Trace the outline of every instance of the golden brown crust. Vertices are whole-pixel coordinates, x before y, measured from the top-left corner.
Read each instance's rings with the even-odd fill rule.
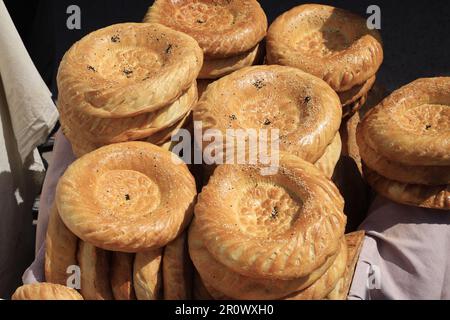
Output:
[[[45,277],[47,282],[63,285],[67,285],[67,279],[69,275],[67,272],[67,267],[77,265],[77,246],[78,238],[65,226],[58,213],[55,205],[53,205],[50,214],[46,238],[45,261]]]
[[[187,115],[197,101],[197,88],[195,81],[182,96],[174,102],[165,107],[160,109],[155,112],[145,113],[137,116],[124,118],[101,118],[84,113],[79,106],[68,105],[62,95],[58,100],[58,107],[60,115],[60,122],[63,127],[67,127],[76,134],[78,140],[87,140],[100,145],[143,139],[155,134],[176,124]]]
[[[360,110],[365,104],[368,98],[368,93],[366,93],[357,100],[354,102],[350,104],[343,107],[343,111],[342,116],[343,118],[347,118],[350,117]]]
[[[353,104],[359,100],[367,94],[373,86],[375,82],[376,78],[376,76],[374,75],[363,83],[355,86],[350,89],[350,90],[338,93],[341,103],[343,107]]]
[[[199,79],[198,81],[197,79],[198,94],[199,100],[203,94],[206,90],[209,84],[210,84],[216,80],[206,79]]]
[[[177,133],[179,129],[184,128],[192,121],[192,114],[193,113],[189,112],[183,118],[172,126],[161,131],[160,131],[144,140],[153,144],[161,146],[162,145],[170,141],[172,136],[176,134]]]
[[[277,299],[285,296],[291,293],[305,288],[309,286],[325,273],[332,264],[336,258],[336,255],[329,257],[325,263],[309,275],[300,278],[284,281],[285,280],[259,278],[244,276],[229,269],[215,259],[208,251],[205,245],[197,225],[194,219],[189,231],[189,250],[192,260],[202,279],[203,284],[214,298],[219,298],[219,292],[224,296],[236,299]]]
[[[124,23],[114,25],[92,32],[73,45],[65,54],[60,65],[57,78],[59,94],[63,96],[66,103],[75,108],[80,108],[82,112],[96,117],[112,118],[136,115],[157,110],[176,100],[195,80],[203,63],[203,53],[197,43],[192,37],[159,24],[133,23]]]
[[[324,154],[313,164],[320,170],[329,178],[333,177],[334,170],[339,159],[341,154],[342,144],[341,138],[339,133],[336,133],[336,135],[330,144],[326,147]]]
[[[133,284],[133,274],[134,254],[117,252],[112,252],[111,265],[111,285],[113,294],[115,300],[135,300],[136,298],[134,291]]]
[[[160,298],[161,294],[162,282],[161,271],[162,249],[157,249],[144,252],[137,253],[135,258],[134,265],[133,279],[136,296],[138,300],[156,300]]]
[[[83,297],[75,290],[71,288],[61,285],[57,284],[45,283],[38,283],[34,284],[30,284],[24,285],[16,289],[15,293],[12,296],[12,300],[83,300]]]
[[[148,142],[161,147],[166,150],[170,150],[172,144],[170,140],[173,135],[177,133],[179,129],[186,126],[192,119],[192,113],[188,112],[184,117],[176,123],[169,127],[163,130],[157,132],[146,138],[141,140],[142,141]],[[80,158],[84,155],[102,147],[109,144],[100,143],[96,143],[89,140],[80,136],[77,131],[73,131],[67,127],[62,126],[62,129],[64,134],[71,144],[72,150],[76,158]],[[59,118],[62,119],[62,114]]]
[[[251,50],[235,56],[226,58],[205,58],[203,65],[198,77],[200,79],[217,79],[245,67],[251,66],[256,63],[260,58],[262,49],[259,44],[252,48]]]
[[[303,290],[299,292],[294,293],[284,298],[286,300],[317,300],[325,298],[335,287],[339,281],[345,273],[347,265],[348,257],[347,243],[346,242],[345,237],[342,238],[339,253],[336,258],[333,264],[326,271],[321,277],[310,286]]]
[[[361,133],[366,144],[387,159],[406,165],[417,166],[450,166],[450,128],[449,124],[450,114],[450,77],[438,77],[436,78],[425,78],[419,79],[395,91],[378,105],[367,113],[361,124]]]
[[[381,38],[377,30],[368,30],[365,19],[345,10],[324,5],[312,4],[306,4],[295,7],[284,13],[273,22],[268,31],[267,38],[267,63],[272,64],[278,64],[296,67],[323,79],[335,90],[340,92],[349,90],[353,87],[364,82],[375,74],[383,61],[383,54]]]
[[[185,0],[181,1],[169,0],[156,0],[147,13],[144,22],[154,22],[166,25],[174,29],[190,35],[197,41],[204,52],[205,56],[223,58],[237,55],[250,50],[265,37],[267,26],[267,19],[264,12],[259,4],[256,0],[235,0],[197,1]]]
[[[174,155],[170,152],[146,142],[127,142],[102,147],[76,160],[66,171],[59,181],[56,193],[56,203],[62,219],[70,230],[80,238],[106,250],[126,252],[136,252],[162,247],[174,239],[180,234],[191,219],[196,192],[194,179],[184,163],[174,163]]]
[[[206,288],[198,272],[194,272],[193,281],[193,299],[196,300],[214,300],[214,299],[210,294]]]
[[[272,129],[279,129],[279,150],[291,153],[311,162],[317,161],[324,152],[327,146],[335,136],[341,122],[342,110],[338,96],[325,82],[318,78],[294,68],[279,66],[254,66],[239,70],[210,84],[194,109],[194,121],[202,121],[203,133],[209,129],[219,129],[227,142],[227,129],[252,129],[257,131],[261,129],[270,131],[267,135],[270,141]],[[196,141],[201,146],[203,141]]]
[[[81,272],[81,286],[80,291],[85,300],[113,300],[113,296],[110,281],[110,252],[97,248],[90,244],[84,241],[79,241],[79,244],[77,256],[78,261]]]
[[[207,186],[203,188],[195,208],[195,215],[207,248],[213,257],[228,268],[240,274],[252,277],[289,280],[306,276],[324,264],[328,258],[334,255],[339,247],[339,240],[343,235],[346,219],[343,213],[343,200],[334,184],[312,165],[295,156],[282,154],[280,158],[280,167],[275,175],[262,176],[259,166],[220,165],[216,168]]]
[[[208,284],[207,282],[203,281],[203,285],[214,300],[236,300],[232,298],[228,296],[227,296],[218,290],[217,290]]]
[[[374,190],[385,197],[399,203],[428,208],[441,209],[446,210],[450,209],[450,185],[432,186],[428,186],[417,184],[407,184],[385,178],[374,171],[363,165],[363,170],[365,178]]]
[[[324,299],[325,300],[346,300],[347,296],[347,295],[345,292],[345,277],[341,277],[333,289]]]
[[[336,296],[331,296],[330,299],[339,299],[343,300],[347,299],[348,294],[352,283],[356,265],[359,259],[359,256],[363,246],[365,235],[365,230],[360,230],[345,235],[347,243],[348,249],[348,261],[347,265],[346,272],[343,278],[343,283],[341,288],[339,292],[341,294]]]
[[[185,232],[176,239],[167,245],[164,250],[162,266],[163,280],[163,291],[165,300],[187,300],[191,298],[192,288],[192,262],[190,261],[187,244],[187,236]]]
[[[358,133],[357,139],[361,156],[368,167],[385,177],[385,178],[409,184],[418,184],[434,186],[448,184],[450,183],[450,166],[414,166],[402,164],[388,159],[368,146],[362,134]],[[358,130],[358,132],[361,130],[361,126]]]

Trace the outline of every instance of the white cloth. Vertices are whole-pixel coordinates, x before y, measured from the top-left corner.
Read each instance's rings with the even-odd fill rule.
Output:
[[[21,275],[32,260],[34,255],[33,249],[34,233],[31,208],[35,197],[38,193],[44,172],[44,167],[36,147],[45,140],[57,121],[58,113],[51,98],[51,94],[40,76],[27,52],[2,0],[0,0],[0,153],[0,298],[8,298],[21,281]]]
[[[18,150],[23,163],[36,146],[45,142],[49,133],[54,126],[58,118],[58,114],[51,97],[51,93],[42,79],[32,61],[12,21],[2,0],[0,0],[0,73],[4,88],[6,98],[10,111],[12,128],[17,142]]]

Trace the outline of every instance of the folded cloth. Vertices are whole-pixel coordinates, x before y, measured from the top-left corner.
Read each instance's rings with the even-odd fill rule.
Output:
[[[33,218],[31,212],[34,200],[40,189],[45,169],[36,146],[45,141],[57,121],[58,113],[52,100],[50,92],[41,78],[27,52],[2,0],[0,0],[0,208],[0,298],[8,298],[19,284],[22,273],[32,260],[34,255],[33,249],[34,235]]]
[[[395,203],[383,198],[378,197],[372,205],[369,211],[369,215],[359,228],[366,231],[366,236],[355,272],[348,299],[450,299],[450,211],[445,211],[412,207]]]
[[[27,158],[34,148],[43,143],[54,126],[58,118],[58,113],[51,98],[51,93],[39,74],[28,53],[14,25],[2,0],[0,0],[0,73],[2,80],[8,105],[10,110],[11,123],[17,143],[19,153],[23,162]]]

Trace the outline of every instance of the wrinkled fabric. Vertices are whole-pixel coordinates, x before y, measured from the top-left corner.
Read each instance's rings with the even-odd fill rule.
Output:
[[[41,184],[45,173],[45,169],[36,146],[44,142],[56,123],[58,116],[56,108],[51,98],[50,92],[41,78],[27,52],[2,0],[0,0],[0,176],[0,298],[8,298],[21,282],[21,274],[34,258],[33,245],[35,236],[33,223],[32,208],[35,197],[39,194]]]
[[[359,229],[366,230],[366,236],[356,269],[348,299],[450,299],[450,211],[419,208],[394,203],[379,196],[372,205],[368,216]]]

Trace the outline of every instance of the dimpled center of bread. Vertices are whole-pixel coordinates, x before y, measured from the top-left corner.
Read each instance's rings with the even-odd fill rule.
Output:
[[[260,182],[247,188],[242,194],[239,206],[240,210],[239,215],[240,222],[246,233],[253,234],[254,236],[269,237],[284,233],[291,228],[292,224],[298,219],[301,206],[300,200],[295,198],[292,194],[282,187],[270,183]]]
[[[206,29],[213,30],[212,27],[218,27],[222,30],[227,27],[231,27],[234,23],[235,18],[231,11],[226,8],[227,1],[216,1],[213,3],[210,1],[197,1],[181,5],[175,17],[175,21],[186,27],[199,30]]]
[[[440,135],[446,132],[450,132],[450,105],[434,104],[423,104],[414,108],[408,109],[405,113],[401,115],[401,121],[398,121],[399,125],[406,130],[422,135]]]
[[[159,206],[160,200],[160,192],[156,183],[152,181],[149,177],[139,172],[130,170],[112,170],[104,173],[96,180],[95,197],[101,209],[101,214],[117,217],[127,214],[126,218],[131,220],[135,217],[142,217],[150,214]]]
[[[300,119],[300,112],[298,106],[298,102],[294,101],[288,97],[279,97],[279,99],[272,99],[268,96],[267,98],[256,101],[250,99],[245,101],[242,101],[243,105],[236,113],[236,121],[231,121],[231,125],[235,125],[235,127],[262,129],[278,129],[280,135],[287,135],[293,132],[298,128]]]
[[[326,29],[322,30],[314,30],[298,40],[297,44],[297,48],[310,54],[316,56],[326,57],[331,56],[347,49],[351,44],[351,43],[342,32],[337,29]]]
[[[114,81],[123,82],[137,82],[144,81],[151,76],[158,72],[164,64],[164,60],[156,53],[147,48],[126,47],[123,46],[115,48],[111,48],[104,53],[104,57],[98,60],[100,64],[97,66],[98,74],[102,75],[105,79],[114,79]]]

